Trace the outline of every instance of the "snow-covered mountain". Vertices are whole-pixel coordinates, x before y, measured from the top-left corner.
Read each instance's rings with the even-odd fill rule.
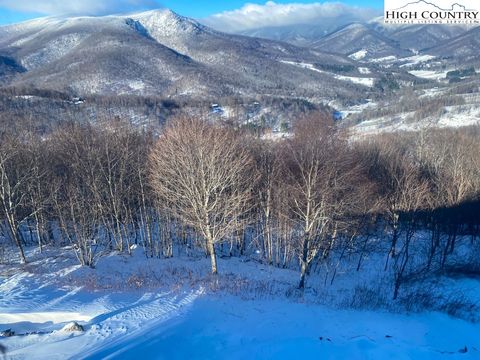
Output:
[[[436,24],[420,25],[400,24],[384,24],[383,17],[377,17],[367,22],[353,19],[338,19],[334,22],[326,20],[320,24],[300,24],[260,28],[253,30],[243,31],[242,34],[252,36],[283,41],[302,46],[319,49],[327,49],[332,52],[342,54],[353,54],[359,51],[365,52],[365,57],[388,56],[401,57],[416,52],[438,46],[450,40],[463,35],[472,30],[475,26],[470,25]]]
[[[364,51],[366,57],[373,57],[378,58],[388,56],[392,56],[401,57],[411,55],[410,51],[402,49],[397,42],[388,38],[364,24],[360,23],[352,23],[330,34],[311,44],[311,47],[321,50],[348,55],[354,54],[360,51]]]
[[[338,80],[332,73],[315,71],[304,67],[292,66],[287,62],[335,65],[356,65],[352,59],[311,49],[297,47],[286,43],[218,32],[168,10],[157,10],[140,13],[116,16],[63,18],[59,17],[44,18],[10,26],[0,27],[0,55],[11,60],[10,68],[26,69],[10,81],[10,85],[25,85],[80,94],[125,94],[197,97],[243,95],[266,95],[306,97],[311,98],[355,97],[355,87],[362,86]]]
[[[388,32],[388,37],[398,42],[398,43],[401,48],[408,49],[420,50],[432,47],[466,32],[470,29],[464,26],[432,24],[427,25],[403,26],[393,29],[386,29]]]
[[[314,24],[299,24],[265,27],[241,31],[239,34],[250,36],[257,37],[286,42],[296,45],[303,46],[307,46],[328,34],[337,30],[340,28],[352,23],[361,22],[361,18],[353,16],[334,16],[336,17],[326,18]]]
[[[452,58],[460,60],[464,63],[469,62],[476,62],[478,65],[480,52],[480,27],[476,27],[453,38],[446,40],[435,46],[425,50],[425,52],[435,55],[445,57]]]
[[[376,19],[368,23],[351,23],[303,46],[297,46],[287,42],[223,33],[168,10],[156,10],[147,12],[101,17],[51,17],[0,27],[0,105],[0,115],[12,119],[33,118],[60,121],[74,113],[75,118],[90,119],[100,116],[124,116],[139,124],[161,121],[170,115],[174,105],[192,112],[210,110],[210,105],[221,103],[223,114],[238,114],[238,104],[244,104],[245,122],[250,118],[248,104],[264,99],[259,117],[268,114],[270,122],[276,124],[287,116],[294,116],[285,109],[298,109],[299,113],[326,104],[350,114],[350,107],[374,103],[389,96],[395,97],[394,91],[416,84],[420,85],[440,79],[443,85],[449,86],[446,72],[473,66],[478,70],[478,41],[480,28],[435,26],[386,26]],[[117,99],[118,95],[138,96],[136,101],[121,104],[104,98]],[[88,97],[87,104],[71,110],[71,98]],[[152,106],[147,97],[156,96],[155,105],[167,100],[167,105]],[[413,39],[420,39],[416,48]]]

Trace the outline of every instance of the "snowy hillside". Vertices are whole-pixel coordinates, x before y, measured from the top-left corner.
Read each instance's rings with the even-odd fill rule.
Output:
[[[418,131],[423,129],[440,128],[455,128],[480,125],[480,89],[475,78],[465,80],[465,84],[453,85],[448,83],[447,74],[455,69],[441,71],[437,70],[412,70],[411,73],[418,77],[424,78],[435,82],[399,97],[397,102],[386,101],[378,105],[377,109],[372,105],[358,111],[345,110],[345,119],[353,120],[352,132],[357,135],[370,135],[382,132],[409,131]],[[415,93],[415,100],[411,97]]]
[[[382,359],[394,357],[404,359],[474,359],[480,356],[477,334],[480,329],[478,325],[437,313],[423,313],[406,315],[377,311],[341,309],[328,303],[326,295],[347,293],[367,279],[352,282],[340,274],[333,287],[320,285],[319,280],[312,280],[312,286],[304,296],[299,297],[291,292],[298,275],[293,271],[273,268],[259,263],[227,258],[219,262],[224,275],[218,279],[208,277],[208,260],[200,257],[195,261],[180,258],[168,260],[146,259],[141,251],[135,251],[133,257],[114,255],[103,259],[95,269],[85,269],[76,265],[71,253],[66,249],[53,259],[40,254],[29,254],[35,259],[26,269],[1,267],[0,331],[10,328],[16,335],[0,340],[8,349],[8,356],[17,359],[102,359],[106,358],[135,359],[140,355],[153,359],[244,359],[254,355],[259,359],[284,359],[321,356],[326,359]],[[466,282],[462,285],[466,295],[469,288],[478,288],[478,282]],[[66,331],[72,322],[80,324],[84,331]],[[371,267],[372,261],[367,261],[365,268]],[[176,278],[180,271],[180,282]]]
[[[355,61],[343,56],[320,51],[313,51],[284,43],[218,32],[166,9],[124,15],[96,17],[51,17],[8,26],[0,27],[0,53],[5,52],[28,71],[9,81],[10,86],[49,89],[84,96],[88,94],[105,95],[125,94],[147,96],[182,97],[266,95],[282,96],[293,95],[298,98],[305,96],[318,102],[326,101],[340,94],[344,98],[356,96],[356,89],[352,89],[329,74],[314,74],[303,69],[284,66],[278,59],[301,61],[334,65],[343,64],[354,66]],[[333,83],[336,90],[332,91]]]
[[[361,51],[365,52],[366,56],[375,58],[387,56],[394,56],[401,57],[408,56],[412,52],[400,48],[397,43],[365,25],[360,23],[352,23],[334,32],[323,37],[319,40],[311,44],[313,48],[321,50],[328,49],[333,52],[349,55],[352,59],[356,56],[350,56]]]

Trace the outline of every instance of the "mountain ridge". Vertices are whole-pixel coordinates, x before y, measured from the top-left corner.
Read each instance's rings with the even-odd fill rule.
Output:
[[[181,16],[170,10],[163,9],[144,12],[98,17],[49,17],[1,27],[0,54],[13,59],[27,70],[8,79],[10,86],[27,86],[83,95],[96,94],[132,94],[143,95],[205,97],[257,95],[282,96],[313,99],[318,102],[327,102],[337,97],[356,98],[363,84],[351,84],[332,73],[315,71],[305,67],[291,66],[288,62],[315,64],[320,63],[333,66],[344,65],[355,67],[355,62],[343,55],[295,46],[284,42],[219,32],[204,25],[193,19]]]

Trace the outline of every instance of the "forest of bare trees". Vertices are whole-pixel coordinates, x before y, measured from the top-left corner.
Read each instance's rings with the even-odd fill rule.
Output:
[[[454,266],[480,271],[479,258],[466,256],[463,263],[449,261],[458,248],[476,244],[480,235],[480,130],[476,128],[423,130],[417,133],[384,134],[354,141],[345,130],[338,129],[328,115],[320,113],[295,121],[292,136],[277,140],[263,140],[257,133],[228,124],[187,117],[172,119],[160,135],[138,129],[119,119],[92,124],[62,123],[47,133],[38,134],[28,129],[3,129],[0,133],[0,246],[17,248],[20,261],[29,262],[25,247],[71,247],[81,265],[94,267],[99,257],[113,251],[129,254],[134,244],[143,247],[146,257],[168,258],[178,253],[201,253],[211,258],[212,274],[222,273],[217,264],[217,256],[249,256],[260,254],[256,259],[275,266],[299,269],[299,288],[305,288],[310,273],[334,254],[339,263],[349,254],[358,258],[357,271],[375,243],[384,258],[385,269],[393,272],[393,296],[397,297],[403,283],[412,277]]]

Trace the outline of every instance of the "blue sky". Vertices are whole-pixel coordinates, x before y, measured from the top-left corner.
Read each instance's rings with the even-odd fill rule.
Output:
[[[111,13],[117,13],[142,10],[163,7],[169,8],[182,15],[199,19],[207,18],[213,15],[225,12],[233,11],[243,8],[247,3],[265,5],[266,0],[261,1],[255,0],[219,0],[215,1],[203,0],[86,0],[0,0],[0,24],[5,24],[14,23],[38,17],[66,13],[90,15],[101,15]],[[363,7],[367,7],[379,9],[383,8],[383,0],[344,0],[340,2],[350,6]],[[275,4],[302,4],[325,3],[322,1],[294,0],[275,0]]]

